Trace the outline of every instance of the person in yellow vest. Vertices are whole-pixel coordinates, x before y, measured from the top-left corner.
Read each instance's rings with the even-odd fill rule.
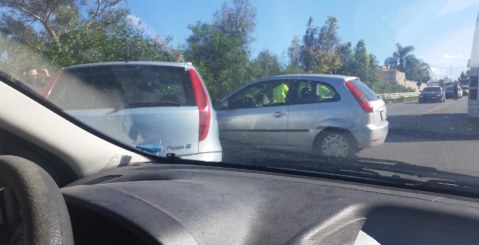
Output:
[[[320,85],[319,90],[319,95],[321,99],[322,99],[332,96],[329,94],[331,94],[330,90],[324,85]]]
[[[281,85],[276,86],[273,90],[273,97],[274,103],[285,103],[287,92],[289,91],[289,87],[284,83],[279,84]]]

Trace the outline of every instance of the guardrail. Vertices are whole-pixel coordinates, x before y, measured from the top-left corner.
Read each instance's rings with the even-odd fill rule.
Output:
[[[387,93],[379,94],[380,97],[384,100],[391,100],[404,98],[415,97],[416,97],[420,94],[417,92],[405,92],[403,93]]]

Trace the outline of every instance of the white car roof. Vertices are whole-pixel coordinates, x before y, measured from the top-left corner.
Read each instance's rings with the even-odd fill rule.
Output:
[[[66,67],[63,69],[71,69],[78,68],[91,67],[106,66],[127,65],[152,65],[161,66],[180,67],[184,67],[185,69],[189,69],[193,67],[191,63],[185,63],[169,62],[165,62],[143,61],[117,61],[115,62],[108,62],[94,63],[75,65]]]

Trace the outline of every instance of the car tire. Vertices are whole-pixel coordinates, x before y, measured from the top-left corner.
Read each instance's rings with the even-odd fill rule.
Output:
[[[350,158],[354,157],[358,149],[357,143],[356,142],[350,133],[344,131],[336,130],[327,130],[320,133],[316,138],[313,148],[314,153],[321,156],[335,157]]]

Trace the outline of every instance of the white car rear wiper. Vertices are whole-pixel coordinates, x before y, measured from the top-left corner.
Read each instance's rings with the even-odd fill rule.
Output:
[[[178,107],[182,105],[181,104],[176,102],[168,101],[138,101],[136,102],[131,102],[124,105],[125,110],[126,109],[129,108],[133,108],[152,107],[157,107],[174,106]]]

